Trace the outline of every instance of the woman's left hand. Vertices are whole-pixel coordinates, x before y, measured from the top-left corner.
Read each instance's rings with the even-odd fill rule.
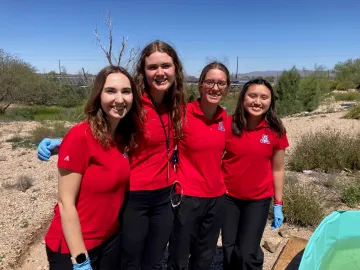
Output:
[[[272,223],[271,228],[274,229],[279,228],[283,223],[284,218],[282,210],[282,205],[278,204],[274,204],[273,209],[274,215],[274,219]]]

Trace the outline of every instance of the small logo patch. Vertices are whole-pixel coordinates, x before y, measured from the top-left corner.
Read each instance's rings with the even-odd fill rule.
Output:
[[[126,151],[123,155],[124,158],[128,158],[129,157],[127,152]]]
[[[69,161],[69,156],[66,156],[64,159],[64,161]]]
[[[218,126],[218,130],[222,131],[226,131],[225,130],[223,123],[224,122],[219,122]]]
[[[270,144],[270,142],[268,138],[268,135],[263,134],[261,140],[260,138],[260,142],[266,144]]]

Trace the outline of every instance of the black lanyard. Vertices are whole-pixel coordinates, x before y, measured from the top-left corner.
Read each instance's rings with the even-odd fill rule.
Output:
[[[150,98],[157,114],[159,118],[162,125],[163,130],[165,135],[166,143],[167,154],[171,153],[170,152],[170,118],[170,114],[169,110],[167,113],[168,117],[168,132],[166,132],[166,130],[164,122],[162,118],[154,101],[150,94],[149,96]]]

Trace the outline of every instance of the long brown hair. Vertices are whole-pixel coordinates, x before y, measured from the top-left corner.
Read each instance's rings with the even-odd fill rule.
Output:
[[[124,118],[119,123],[115,131],[115,137],[120,136],[121,142],[126,152],[132,151],[137,146],[136,139],[140,131],[140,124],[142,112],[142,105],[141,98],[137,90],[136,85],[130,74],[123,68],[118,66],[107,66],[99,72],[94,81],[92,91],[85,107],[85,115],[86,119],[89,123],[93,136],[100,141],[101,145],[106,148],[111,145],[113,141],[109,135],[110,131],[110,126],[107,115],[104,112],[101,106],[101,94],[107,78],[111,73],[121,73],[129,79],[131,86],[133,97],[133,103],[131,108]]]
[[[174,135],[176,138],[180,138],[182,134],[182,119],[185,115],[186,99],[186,92],[184,86],[184,77],[183,66],[175,50],[168,44],[159,40],[157,40],[147,45],[142,51],[136,65],[134,79],[138,89],[142,94],[146,93],[149,94],[149,86],[146,80],[145,73],[145,58],[150,56],[153,52],[159,52],[168,54],[172,59],[174,63],[175,67],[175,81],[166,94],[164,98],[167,103],[169,107],[171,118],[172,123],[174,127]]]
[[[247,126],[247,113],[244,108],[244,98],[247,91],[249,87],[253,84],[264,85],[270,90],[271,96],[271,101],[270,106],[268,110],[265,114],[265,119],[270,128],[275,131],[278,135],[280,137],[286,132],[281,120],[277,115],[275,109],[275,100],[273,88],[269,82],[261,78],[256,78],[247,82],[244,86],[240,93],[232,120],[232,132],[236,135],[241,136],[243,131]]]

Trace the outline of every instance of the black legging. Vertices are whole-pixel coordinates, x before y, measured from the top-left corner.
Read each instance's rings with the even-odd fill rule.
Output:
[[[128,193],[124,206],[123,211],[120,215],[121,238],[120,239],[121,261],[121,270],[148,270],[161,269],[161,262],[163,258],[166,247],[173,229],[174,215],[170,200],[170,193],[171,187],[152,191],[132,191]]]
[[[184,269],[188,266],[188,270],[209,270],[215,254],[223,216],[223,210],[224,196],[212,198],[204,198],[185,196],[176,212],[174,231],[169,247],[168,270],[180,270]]]
[[[251,270],[262,269],[264,259],[264,255],[261,249],[260,244],[268,216],[271,198],[268,198],[260,200],[240,200],[226,195],[224,206],[224,217],[222,231],[222,239],[224,259],[224,270]]]

